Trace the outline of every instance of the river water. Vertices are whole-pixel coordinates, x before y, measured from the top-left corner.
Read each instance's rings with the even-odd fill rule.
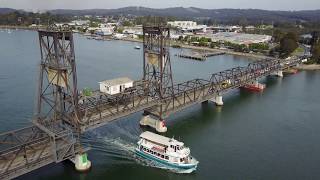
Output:
[[[121,119],[87,133],[83,137],[83,143],[92,148],[88,153],[88,157],[93,163],[91,171],[87,173],[79,173],[75,171],[72,163],[66,162],[47,166],[23,176],[17,179],[143,179],[200,179],[204,180],[209,179],[319,179],[320,147],[319,117],[320,105],[320,72],[299,72],[298,74],[286,76],[284,78],[270,77],[264,78],[260,80],[267,85],[267,89],[262,93],[257,93],[235,90],[224,96],[224,106],[220,108],[216,107],[211,102],[207,108],[196,105],[173,115],[167,119],[168,132],[164,135],[179,139],[191,148],[191,152],[200,163],[196,171],[189,174],[182,174],[159,168],[134,156],[132,151],[140,133],[146,129],[141,129],[138,123],[141,117],[141,112],[132,115]],[[0,131],[2,132],[30,125],[30,120],[33,114],[34,100],[40,55],[36,32],[28,31],[14,31],[10,34],[0,31]],[[86,87],[97,89],[99,81],[126,75],[134,80],[142,77],[142,51],[133,48],[140,43],[117,41],[103,41],[89,40],[79,35],[75,35],[75,46],[78,75],[79,89]],[[178,58],[173,55],[181,50],[171,49],[174,82],[180,82],[196,78],[209,78],[211,73],[217,72],[236,66],[244,66],[251,62],[247,58],[226,55],[213,57],[204,62]]]

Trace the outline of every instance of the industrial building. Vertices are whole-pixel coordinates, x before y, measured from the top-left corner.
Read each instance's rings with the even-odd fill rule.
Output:
[[[271,41],[272,37],[272,36],[267,35],[249,34],[244,33],[226,32],[218,32],[220,33],[212,34],[208,34],[204,37],[210,38],[214,42],[229,42],[237,44],[243,44],[247,45],[255,43],[267,43]]]
[[[170,26],[179,28],[182,32],[206,32],[207,28],[207,26],[205,25],[197,25],[197,22],[191,21],[171,21],[173,22],[168,22],[168,26],[169,24]]]

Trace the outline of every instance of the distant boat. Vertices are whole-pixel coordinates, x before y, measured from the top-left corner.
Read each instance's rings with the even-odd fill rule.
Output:
[[[133,48],[138,50],[142,48],[139,46],[136,46]]]
[[[104,38],[100,36],[98,36],[93,38],[96,40],[104,40]]]
[[[9,28],[8,30],[8,34],[11,34],[11,30]]]

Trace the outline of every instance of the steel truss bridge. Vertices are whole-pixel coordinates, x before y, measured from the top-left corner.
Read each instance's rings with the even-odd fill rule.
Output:
[[[72,33],[65,31],[39,31],[39,42],[44,47],[41,52],[42,59],[40,77],[39,93],[38,102],[44,99],[47,103],[51,102],[50,106],[52,109],[44,114],[51,114],[51,116],[41,116],[42,109],[46,109],[39,104],[32,126],[0,134],[0,179],[11,179],[52,163],[58,163],[67,159],[73,160],[76,154],[82,153],[88,150],[81,146],[80,134],[104,125],[119,118],[124,117],[136,112],[142,111],[161,120],[176,112],[196,104],[208,101],[251,82],[297,65],[301,62],[303,58],[297,58],[288,60],[276,59],[265,59],[251,63],[245,67],[236,67],[213,74],[206,79],[195,79],[173,85],[169,52],[165,41],[169,36],[169,29],[160,27],[144,27],[144,76],[142,80],[134,81],[134,87],[115,95],[109,95],[98,91],[86,96],[77,92],[76,85],[76,70],[73,47]],[[156,55],[159,64],[147,64],[151,54]],[[42,77],[47,73],[48,88],[41,88],[43,84]],[[65,81],[70,74],[72,83]],[[55,77],[49,74],[54,69],[56,73]],[[47,95],[54,95],[55,98],[43,98]],[[64,81],[58,83],[60,74]],[[64,66],[52,64],[62,62]],[[49,88],[53,89],[48,93],[44,92]],[[60,42],[67,41],[67,45]],[[50,45],[50,37],[53,43]]]

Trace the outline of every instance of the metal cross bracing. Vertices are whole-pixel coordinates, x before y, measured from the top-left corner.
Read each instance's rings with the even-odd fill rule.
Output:
[[[168,27],[160,26],[144,26],[143,29],[143,80],[148,82],[146,89],[148,89],[148,94],[153,97],[157,98],[161,100],[166,96],[173,96],[173,90],[166,87],[173,87],[173,82],[171,64],[169,47],[170,37],[170,30]],[[160,111],[158,118],[163,121],[162,110],[162,103],[158,104]],[[149,115],[149,110],[145,108],[145,113]]]
[[[173,85],[168,45],[167,40],[170,32],[167,28],[159,27],[146,27],[144,33],[144,75],[142,80],[134,82],[134,86],[121,93],[114,95],[109,95],[95,90],[89,97],[77,92],[77,83],[76,68],[72,32],[52,30],[46,31],[39,31],[39,36],[41,55],[40,71],[36,111],[33,120],[33,126],[0,134],[0,179],[10,179],[26,173],[53,162],[60,162],[67,159],[73,159],[75,155],[84,151],[79,138],[80,133],[96,128],[121,117],[144,110],[160,119],[167,117],[171,114],[197,103],[201,103],[235,88],[240,87],[251,81],[271,74],[279,70],[285,69],[300,63],[302,58],[287,60],[267,59],[251,63],[247,66],[233,68],[213,74],[207,79],[196,79]]]
[[[45,30],[47,31],[38,31],[41,57],[40,68],[39,81],[35,113],[33,121],[41,125],[45,128],[50,128],[50,124],[59,122],[70,124],[73,128],[77,128],[79,122],[77,116],[77,111],[76,111],[78,102],[77,79],[75,59],[73,39],[72,31]]]
[[[70,130],[67,134],[60,132],[54,142],[52,138],[45,132],[40,129],[36,126],[31,126],[16,130],[7,132],[0,135],[0,179],[9,179],[14,178],[54,162],[60,162],[67,159],[73,158],[74,154],[80,152],[79,142],[77,143],[73,142],[75,139],[70,136],[66,138],[66,134],[70,135]]]

